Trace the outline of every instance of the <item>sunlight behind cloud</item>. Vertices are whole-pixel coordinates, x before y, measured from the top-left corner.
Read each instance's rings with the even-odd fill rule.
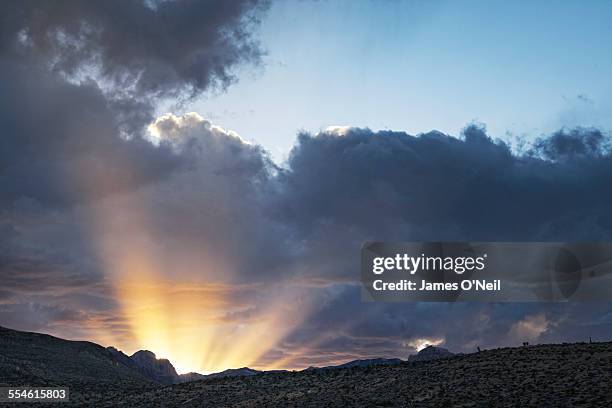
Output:
[[[437,346],[441,345],[445,343],[445,338],[417,338],[409,341],[405,344],[408,346],[415,349],[416,351],[420,351],[429,346]]]
[[[346,126],[334,125],[333,126],[329,126],[325,128],[324,132],[338,136],[344,136],[354,127],[350,126]]]
[[[242,143],[247,144],[251,143],[244,139],[236,132],[231,130],[227,130],[217,125],[214,125],[196,112],[189,112],[182,115],[176,115],[169,113],[160,116],[147,126],[149,140],[158,145],[163,141],[168,142],[174,145],[179,145],[184,142],[186,138],[198,135],[198,132],[206,131],[210,132],[219,137],[227,137],[237,139]]]
[[[208,373],[247,366],[260,367],[259,359],[302,323],[311,310],[298,285],[284,285],[280,282],[270,287],[263,287],[257,283],[243,284],[232,281],[236,271],[224,254],[218,253],[202,244],[181,241],[177,246],[164,246],[161,242],[168,238],[157,223],[149,196],[141,190],[107,197],[96,201],[90,208],[90,233],[108,278],[114,288],[123,319],[129,327],[131,335],[114,341],[113,345],[130,354],[140,349],[151,350],[159,358],[168,358],[180,373],[193,371]],[[185,137],[196,136],[201,127],[212,133],[214,138],[233,138],[243,142],[237,134],[212,125],[197,114],[191,113],[180,117],[170,114],[162,116],[149,126],[149,135],[177,144],[183,143]],[[100,180],[100,171],[93,175],[84,167],[80,178],[89,185],[112,184],[117,180]],[[135,172],[128,163],[122,163],[121,175]],[[94,337],[101,339],[107,337],[93,333]],[[261,293],[273,294],[262,298]]]

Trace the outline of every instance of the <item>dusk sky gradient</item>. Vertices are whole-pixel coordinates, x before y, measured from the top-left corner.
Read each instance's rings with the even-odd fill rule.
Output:
[[[612,241],[612,157],[611,142],[612,2],[580,2],[256,1],[21,1],[0,2],[0,325],[114,346],[128,353],[144,348],[171,360],[180,372],[210,372],[245,366],[264,369],[330,365],[358,358],[405,357],[428,344],[443,345],[455,352],[518,344],[611,339],[612,327],[611,303],[361,303],[358,254],[363,241]]]
[[[380,129],[402,129],[414,134],[435,129],[455,135],[468,123],[474,121],[485,123],[493,136],[511,139],[521,136],[531,139],[564,126],[612,126],[612,86],[608,78],[612,68],[612,5],[606,1],[589,1],[588,5],[578,1],[469,1],[298,1],[275,1],[263,19],[259,37],[267,54],[260,69],[245,68],[240,74],[241,80],[224,94],[204,97],[188,108],[265,146],[277,160],[285,159],[299,130],[315,132],[333,125],[347,125]]]

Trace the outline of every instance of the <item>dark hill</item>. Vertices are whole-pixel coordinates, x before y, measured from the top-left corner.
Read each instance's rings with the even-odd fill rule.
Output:
[[[346,368],[304,370],[300,372],[259,372],[247,368],[232,370],[197,381],[165,386],[145,378],[138,363],[155,365],[157,373],[172,372],[164,360],[158,360],[151,352],[141,352],[135,360],[112,348],[107,349],[90,342],[69,341],[42,334],[22,332],[0,328],[0,385],[29,386],[69,386],[71,402],[62,406],[129,407],[350,407],[354,406],[441,407],[453,406],[462,407],[612,407],[612,343],[582,343],[495,349],[472,354],[451,356],[438,350],[428,350],[424,355],[444,358],[398,362],[392,359],[390,364],[371,364],[378,359],[349,363]],[[192,373],[192,380],[200,377]]]
[[[221,372],[206,375],[203,379],[221,378],[226,377],[234,377],[251,376],[263,373],[262,371],[251,369],[247,367],[235,369],[228,369]]]
[[[363,359],[353,360],[339,365],[331,366],[327,366],[319,368],[315,367],[310,367],[306,370],[321,369],[337,369],[341,368],[362,367],[372,366],[379,365],[392,365],[401,363],[403,360],[396,358],[375,358],[371,359]]]
[[[0,327],[0,385],[21,385],[82,384],[93,383],[97,385],[108,383],[145,384],[149,382],[141,373],[128,363],[116,357],[114,353],[99,345],[84,341],[70,341],[43,334],[18,331]]]
[[[133,407],[166,406],[171,407],[411,407],[612,407],[612,343],[546,345],[489,350],[478,353],[452,356],[425,361],[411,361],[395,364],[282,373],[266,373],[250,376],[209,379],[148,390],[141,393],[122,393],[103,399],[96,405],[111,406],[118,404]]]

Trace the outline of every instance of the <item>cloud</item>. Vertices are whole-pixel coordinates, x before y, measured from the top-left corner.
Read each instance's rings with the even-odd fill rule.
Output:
[[[41,330],[49,329],[49,326],[66,323],[78,324],[82,319],[80,312],[57,306],[52,306],[35,303],[14,303],[12,304],[0,304],[0,318],[3,323],[13,328],[30,331]]]
[[[60,2],[10,1],[0,4],[0,125],[3,136],[0,142],[0,266],[2,309],[0,323],[22,328],[38,329],[81,338],[95,337],[98,341],[113,344],[107,329],[117,329],[123,342],[131,337],[118,302],[115,283],[99,242],[108,238],[91,236],[104,221],[116,226],[116,219],[146,211],[146,202],[135,206],[127,204],[143,188],[155,203],[176,188],[186,194],[194,189],[178,174],[193,167],[214,170],[209,179],[221,178],[221,174],[244,174],[263,164],[257,155],[249,162],[247,149],[228,168],[228,162],[193,163],[200,155],[189,148],[214,148],[214,139],[186,137],[181,149],[169,140],[157,144],[147,139],[145,128],[153,119],[152,113],[163,98],[192,98],[203,92],[222,90],[235,80],[233,70],[243,63],[259,63],[262,53],[252,34],[267,3],[249,0],[228,2],[185,1],[175,2],[122,1],[88,4],[76,1]],[[81,322],[82,331],[69,322],[57,307],[78,311],[73,317]],[[177,240],[166,239],[160,246],[168,249],[187,246]],[[190,221],[173,216],[166,223],[176,229]],[[242,140],[226,148],[227,157],[242,146]],[[162,183],[175,176],[184,183],[173,186]],[[135,230],[119,243],[140,239]],[[159,206],[160,215],[173,208],[171,202]],[[227,182],[226,190],[243,190]],[[222,158],[209,151],[208,158]],[[211,187],[209,193],[223,193]],[[108,233],[124,232],[115,228]],[[186,230],[180,238],[190,236]],[[245,174],[245,189],[249,183]]]
[[[3,79],[0,89],[0,123],[3,133],[0,154],[2,164],[0,201],[8,203],[21,197],[28,197],[49,205],[68,205],[120,191],[129,190],[164,177],[183,164],[166,144],[154,145],[144,138],[143,128],[153,120],[152,113],[160,98],[188,96],[193,97],[216,88],[223,89],[235,79],[231,71],[241,63],[258,63],[261,52],[251,33],[257,25],[259,16],[266,8],[266,3],[253,0],[219,2],[189,1],[119,1],[86,3],[77,1],[7,1],[0,4],[0,74]]]
[[[592,128],[564,129],[542,137],[520,153],[488,135],[483,127],[470,125],[457,137],[434,131],[418,135],[345,126],[299,135],[287,163],[274,164],[265,149],[195,114],[152,116],[157,105],[166,98],[187,98],[232,84],[234,68],[243,63],[258,63],[262,53],[251,33],[267,4],[253,1],[75,2],[20,2],[0,4],[0,124],[3,134],[0,145],[0,324],[87,337],[87,331],[74,329],[75,321],[100,336],[111,326],[117,337],[95,337],[106,344],[136,344],[135,325],[140,324],[162,343],[155,322],[143,321],[125,306],[144,300],[161,312],[150,318],[182,323],[199,319],[227,325],[217,332],[232,335],[206,345],[220,365],[225,363],[228,348],[245,357],[257,345],[259,366],[277,363],[292,366],[364,356],[405,356],[425,340],[441,341],[452,351],[468,351],[536,338],[543,342],[579,339],[587,332],[602,340],[612,332],[608,308],[577,304],[403,304],[361,303],[359,293],[359,249],[364,240],[411,241],[467,240],[482,241],[611,240],[612,160],[608,133]],[[189,311],[190,301],[204,293],[219,301]],[[235,287],[234,291],[208,289],[212,286]],[[187,281],[195,290],[183,290]]]
[[[76,284],[68,293],[73,303],[87,285],[96,285],[96,272],[81,285],[69,273],[78,262],[70,254],[86,253],[91,265],[101,265],[95,240],[109,236],[111,245],[103,242],[103,259],[119,260],[143,254],[151,271],[139,277],[132,269],[128,276],[148,282],[212,282],[246,288],[234,294],[218,292],[225,313],[213,306],[199,318],[219,324],[233,325],[247,339],[249,327],[278,321],[270,312],[283,313],[279,300],[303,312],[293,316],[293,324],[283,319],[282,336],[259,358],[258,367],[281,365],[292,367],[367,356],[407,356],[425,339],[440,342],[453,351],[465,351],[525,341],[558,341],[581,336],[574,321],[579,315],[586,320],[598,320],[603,312],[578,305],[514,304],[404,304],[360,303],[358,251],[363,240],[548,240],[609,238],[607,208],[612,198],[604,192],[611,173],[606,133],[587,129],[565,130],[541,138],[523,153],[513,152],[507,145],[488,136],[483,128],[468,126],[459,138],[435,132],[414,136],[401,132],[374,132],[367,129],[347,128],[341,136],[334,131],[300,135],[289,159],[283,167],[276,166],[260,146],[246,142],[239,135],[216,126],[194,113],[181,116],[166,114],[150,123],[151,149],[162,144],[185,165],[158,180],[73,209],[58,229],[49,228],[52,218],[45,210],[39,224],[13,231],[11,243],[44,241],[66,230],[66,220],[72,219],[74,238],[89,213],[102,222],[89,233],[90,249],[71,244],[59,249],[67,263],[53,271],[53,255],[42,256],[49,276],[65,277]],[[175,310],[193,295],[178,293],[167,283],[143,295],[171,290],[165,295],[175,299]],[[23,273],[8,290],[30,296],[35,289],[27,284],[29,273]],[[81,300],[80,308],[117,313],[117,305],[107,308],[94,298]],[[597,337],[609,332],[611,324],[605,320],[590,329]],[[135,291],[124,293],[131,302],[139,298]],[[23,211],[36,214],[31,205],[22,204]],[[544,331],[535,316],[548,322]],[[571,150],[561,138],[572,138]],[[52,306],[56,300],[48,296],[43,299]],[[123,270],[120,262],[109,269]],[[224,357],[218,354],[215,359],[220,365]],[[19,212],[12,211],[13,223]]]
[[[575,319],[601,322],[588,327],[593,336],[606,336],[611,326],[598,309],[566,304],[401,304],[361,303],[358,284],[360,243],[366,240],[526,240],[609,239],[607,207],[612,199],[605,191],[611,175],[606,133],[589,129],[564,130],[538,140],[524,153],[513,152],[507,145],[488,136],[483,128],[468,126],[459,138],[435,132],[414,136],[401,132],[374,132],[367,129],[347,128],[341,136],[334,131],[300,135],[289,159],[283,167],[276,166],[261,147],[244,141],[239,135],[216,126],[196,114],[163,115],[149,125],[152,147],[163,145],[185,165],[158,180],[73,209],[57,229],[48,227],[54,218],[43,210],[38,217],[39,223],[13,231],[11,242],[42,242],[66,231],[67,219],[72,219],[74,238],[90,213],[101,220],[102,224],[89,232],[90,249],[72,244],[58,249],[66,263],[55,269],[52,255],[40,256],[48,276],[59,276],[58,287],[69,288],[60,278],[71,279],[75,286],[66,295],[74,302],[87,285],[97,285],[98,273],[94,272],[80,285],[70,274],[79,263],[69,254],[87,253],[88,264],[101,266],[95,240],[109,236],[111,245],[104,244],[104,259],[119,260],[126,256],[144,255],[154,274],[143,275],[140,281],[195,282],[214,282],[246,289],[234,293],[219,293],[224,312],[213,305],[200,318],[215,324],[234,325],[236,332],[248,339],[248,327],[280,321],[270,315],[284,312],[277,299],[304,313],[295,314],[291,324],[283,319],[282,335],[259,360],[258,367],[275,366],[298,367],[367,356],[406,357],[425,339],[440,342],[453,351],[472,351],[478,346],[485,348],[528,341],[559,341],[582,338]],[[27,282],[30,271],[21,275],[8,290],[19,294],[11,303],[37,293]],[[94,298],[82,299],[79,308],[116,313],[118,305],[106,307]],[[177,306],[187,302],[191,295],[178,293],[169,282],[143,295],[168,289]],[[36,214],[36,209],[23,203],[23,214]],[[38,297],[52,307],[58,299]],[[134,302],[139,296],[128,290],[125,295]],[[546,330],[535,331],[541,321],[547,321]],[[572,138],[571,149],[559,138]],[[218,354],[214,360],[221,364],[224,357]],[[20,217],[12,210],[13,222]],[[109,268],[121,271],[121,265]],[[133,270],[128,276],[139,277]]]
[[[548,330],[550,323],[544,314],[538,314],[534,315],[528,316],[512,325],[509,336],[519,342],[520,340],[533,342],[538,340],[540,336]]]
[[[473,351],[477,346],[488,347],[504,344],[515,344],[542,336],[549,341],[581,338],[569,321],[579,314],[587,321],[603,314],[591,308],[587,319],[584,305],[484,305],[480,304],[426,305],[361,304],[357,288],[343,285],[346,279],[357,279],[359,272],[359,247],[364,240],[421,241],[434,240],[569,241],[610,240],[612,227],[608,209],[612,199],[606,187],[612,181],[611,154],[608,148],[609,136],[598,129],[564,129],[539,139],[524,153],[513,152],[504,142],[491,138],[482,127],[468,126],[458,138],[435,131],[415,136],[400,132],[347,128],[340,136],[335,130],[300,135],[284,169],[277,177],[280,193],[273,202],[274,218],[290,227],[292,241],[298,249],[295,260],[300,266],[292,270],[308,282],[307,275],[326,280],[330,286],[319,285],[332,296],[308,320],[307,333],[335,333],[346,340],[343,345],[335,344],[336,349],[354,350],[370,343],[373,337],[396,345],[369,349],[386,355],[390,348],[401,354],[406,340],[422,338],[444,338],[448,347],[456,351]],[[537,333],[528,330],[531,315],[562,322]],[[612,328],[608,322],[589,329],[601,336]],[[310,353],[324,352],[325,346],[315,341]],[[307,345],[309,334],[300,337]]]
[[[254,0],[242,0],[227,2],[199,1],[130,1],[112,0],[108,2],[53,1],[43,2],[27,1],[3,1],[0,43],[1,50],[13,57],[32,58],[69,77],[94,75],[115,91],[128,92],[133,95],[154,97],[165,96],[196,95],[212,87],[223,88],[235,80],[232,67],[245,62],[257,62],[261,55],[260,47],[250,34],[257,22],[259,15],[267,6],[266,2]]]
[[[516,154],[503,142],[491,139],[482,127],[468,126],[460,139],[436,132],[412,136],[402,132],[373,132],[367,129],[350,129],[341,137],[325,131],[316,135],[301,134],[288,162],[288,171],[281,175],[284,194],[280,201],[279,213],[286,222],[294,224],[304,239],[311,239],[314,245],[320,245],[325,236],[334,237],[338,234],[359,235],[359,239],[450,240],[536,240],[599,239],[609,235],[610,219],[607,208],[612,199],[605,186],[611,181],[612,157],[606,146],[609,137],[598,130],[584,129],[564,130],[538,140],[529,154]],[[583,228],[585,224],[592,228],[588,231]]]
[[[599,129],[589,128],[575,128],[573,129],[563,129],[556,132],[549,137],[541,138],[536,142],[533,150],[535,154],[540,154],[543,158],[554,161],[569,160],[576,160],[577,158],[588,159],[594,157],[606,156],[609,152],[609,139]]]

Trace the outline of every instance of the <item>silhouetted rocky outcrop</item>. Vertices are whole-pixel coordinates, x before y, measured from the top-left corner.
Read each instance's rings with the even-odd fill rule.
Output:
[[[129,367],[139,370],[139,367],[133,359],[119,350],[113,347],[107,347],[107,350],[113,355],[115,359],[119,361],[123,364]]]
[[[153,352],[146,350],[140,350],[132,355],[131,358],[137,365],[144,375],[161,384],[172,384],[180,382],[180,378],[171,362],[166,359],[157,359],[155,354]]]
[[[433,346],[427,346],[415,355],[410,355],[407,361],[426,361],[433,360],[451,357],[455,355],[445,348]]]

